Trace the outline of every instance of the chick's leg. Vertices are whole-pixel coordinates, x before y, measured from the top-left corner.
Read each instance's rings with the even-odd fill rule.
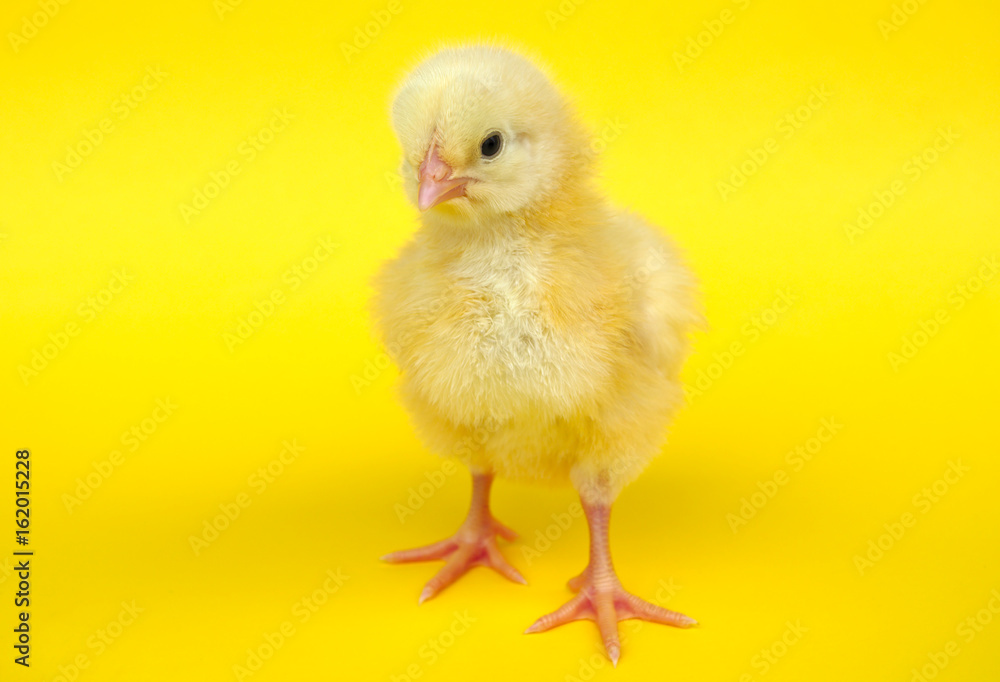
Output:
[[[444,559],[445,564],[425,586],[419,598],[419,604],[432,598],[474,566],[488,566],[512,581],[526,585],[526,580],[501,554],[497,545],[496,536],[500,536],[507,540],[513,540],[518,535],[492,517],[489,507],[489,495],[493,478],[491,474],[474,474],[472,478],[472,498],[468,516],[455,534],[441,541],[422,547],[394,552],[382,557],[385,562],[400,563]]]
[[[621,650],[617,625],[618,621],[629,619],[640,619],[685,628],[695,625],[696,621],[682,614],[668,610],[643,600],[625,590],[621,584],[614,569],[610,555],[609,536],[610,504],[589,503],[581,498],[588,523],[590,538],[590,552],[588,565],[582,573],[569,581],[568,586],[579,593],[557,610],[540,618],[525,631],[529,633],[542,632],[574,620],[587,619],[596,621],[609,659],[617,666]]]

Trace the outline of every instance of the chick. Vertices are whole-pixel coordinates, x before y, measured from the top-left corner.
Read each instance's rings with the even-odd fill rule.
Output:
[[[423,587],[420,602],[434,596],[476,564],[491,567],[510,580],[525,583],[523,576],[501,555],[496,538],[513,539],[516,534],[491,516],[488,499],[493,477],[571,483],[579,493],[590,531],[589,563],[569,584],[578,594],[559,609],[538,619],[526,632],[540,632],[583,617],[597,622],[608,656],[616,665],[621,652],[617,621],[634,617],[686,628],[696,621],[643,600],[623,589],[611,562],[608,533],[611,505],[624,486],[638,476],[663,445],[669,418],[683,398],[678,373],[688,352],[690,331],[700,322],[693,277],[663,235],[637,215],[612,207],[595,187],[590,138],[569,104],[540,69],[518,54],[494,45],[443,49],[419,65],[402,83],[392,105],[392,123],[403,152],[401,171],[407,196],[420,209],[420,229],[395,259],[385,263],[375,281],[374,314],[383,342],[400,370],[402,400],[427,447],[462,462],[472,471],[472,503],[467,517],[454,536],[428,546],[387,554],[389,563],[444,559],[444,567]]]

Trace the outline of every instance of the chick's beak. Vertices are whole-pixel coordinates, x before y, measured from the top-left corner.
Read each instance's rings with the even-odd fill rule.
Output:
[[[454,198],[464,196],[468,178],[452,178],[453,169],[441,159],[434,144],[432,144],[425,158],[418,168],[419,185],[418,196],[418,207],[422,211]]]

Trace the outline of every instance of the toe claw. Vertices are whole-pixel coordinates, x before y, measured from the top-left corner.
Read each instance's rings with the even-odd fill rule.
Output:
[[[525,631],[527,634],[545,631],[566,623],[591,616],[583,611],[586,606],[590,606],[583,595],[577,595],[567,602],[557,610],[545,615],[540,618]]]
[[[419,597],[418,602],[418,606],[434,596],[436,592],[430,587],[425,587],[422,591]]]
[[[606,648],[607,654],[613,665],[613,667],[616,667],[620,657],[620,645],[611,645]]]
[[[681,628],[690,628],[698,622],[685,615],[653,604],[623,590],[621,596],[623,604],[620,615],[621,618],[637,618]]]

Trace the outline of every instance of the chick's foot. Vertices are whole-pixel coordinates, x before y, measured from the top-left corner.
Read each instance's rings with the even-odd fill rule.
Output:
[[[617,625],[620,620],[639,619],[684,628],[695,626],[697,621],[680,613],[669,610],[648,602],[625,590],[615,572],[611,560],[608,539],[608,524],[611,508],[594,506],[584,503],[584,508],[587,515],[591,536],[590,562],[583,572],[568,581],[568,588],[579,593],[557,610],[541,617],[526,630],[527,634],[542,632],[576,620],[589,619],[597,623],[609,659],[616,666],[621,654],[621,647]]]
[[[557,610],[540,618],[524,632],[531,634],[545,631],[576,620],[588,619],[597,622],[609,658],[617,666],[621,650],[617,627],[619,621],[630,619],[640,619],[685,628],[698,624],[695,620],[680,613],[666,609],[646,601],[626,591],[617,579],[605,585],[598,585],[585,573],[571,581],[571,589],[578,589],[578,594]]]
[[[526,585],[526,579],[502,555],[497,544],[496,535],[510,541],[517,537],[517,533],[495,520],[489,512],[488,495],[492,477],[487,475],[473,475],[473,498],[468,517],[456,533],[448,538],[422,547],[394,552],[384,556],[382,560],[392,563],[404,563],[444,559],[445,564],[425,586],[419,597],[419,604],[432,598],[475,566],[485,566],[493,569],[509,580]]]

